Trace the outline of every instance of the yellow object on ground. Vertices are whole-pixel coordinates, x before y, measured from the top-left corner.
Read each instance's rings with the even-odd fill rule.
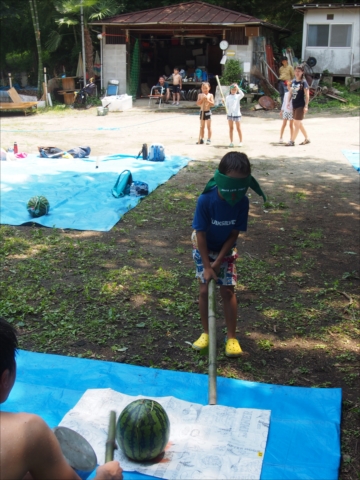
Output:
[[[198,340],[193,343],[192,346],[195,350],[200,350],[204,348],[208,347],[209,343],[209,335],[205,333],[202,333]]]

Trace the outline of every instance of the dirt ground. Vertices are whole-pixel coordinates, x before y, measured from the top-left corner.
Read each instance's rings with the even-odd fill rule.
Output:
[[[242,120],[243,148],[251,161],[254,175],[268,196],[269,205],[264,207],[261,199],[252,191],[250,199],[251,208],[248,231],[238,242],[240,257],[238,265],[239,339],[248,356],[238,360],[228,359],[223,354],[223,322],[220,304],[218,314],[218,373],[227,377],[289,385],[343,389],[342,450],[341,479],[358,480],[360,427],[359,362],[359,175],[342,154],[342,150],[359,150],[359,116],[308,115],[304,122],[311,144],[300,147],[301,133],[295,147],[286,147],[278,143],[281,122],[278,112],[258,112],[246,111]],[[65,149],[88,144],[94,156],[120,153],[137,154],[143,143],[163,142],[167,155],[184,155],[192,159],[188,166],[143,201],[107,233],[63,231],[58,232],[26,226],[6,229],[2,235],[3,242],[37,242],[55,249],[51,259],[60,284],[43,272],[42,287],[56,290],[56,311],[61,312],[60,298],[65,302],[76,291],[76,313],[80,318],[94,299],[98,317],[103,315],[112,337],[90,327],[76,333],[76,339],[65,333],[61,341],[55,335],[40,337],[32,333],[44,329],[47,321],[55,327],[54,322],[42,312],[42,321],[32,313],[24,313],[20,325],[21,347],[33,350],[90,357],[161,368],[207,373],[206,358],[193,351],[188,345],[201,333],[196,301],[196,285],[193,279],[190,237],[192,215],[197,197],[221,158],[229,149],[228,127],[224,114],[213,114],[211,146],[197,145],[199,122],[196,111],[148,109],[145,102],[138,101],[132,110],[97,117],[95,108],[84,111],[69,110],[29,116],[11,115],[1,117],[1,145],[7,147],[18,142],[19,151],[35,153],[38,145],[55,146]],[[107,280],[107,290],[82,298],[85,266]],[[18,269],[22,257],[9,252],[3,261],[3,291],[10,288],[12,267]],[[85,254],[65,261],[68,250],[60,245],[59,238]],[[136,285],[131,283],[135,272],[138,276]],[[28,285],[38,280],[27,278]]]

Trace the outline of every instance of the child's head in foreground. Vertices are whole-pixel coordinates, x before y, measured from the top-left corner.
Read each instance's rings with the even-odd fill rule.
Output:
[[[251,174],[251,166],[247,155],[241,152],[231,151],[226,154],[221,160],[218,169],[221,174],[229,176],[229,174],[233,173],[242,174],[245,178]]]
[[[231,85],[230,88],[230,94],[236,94],[238,89],[238,85],[235,83]]]
[[[15,367],[15,357],[18,345],[15,328],[4,319],[5,318],[0,317],[0,378],[4,371],[9,370],[11,374]]]
[[[179,68],[178,67],[174,67],[174,73],[177,74],[179,73]]]

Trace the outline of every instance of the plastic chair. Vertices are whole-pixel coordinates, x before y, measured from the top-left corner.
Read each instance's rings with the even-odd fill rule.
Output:
[[[119,83],[119,81],[117,80],[110,80],[108,83],[107,89],[106,92],[106,96],[114,96],[118,95]]]

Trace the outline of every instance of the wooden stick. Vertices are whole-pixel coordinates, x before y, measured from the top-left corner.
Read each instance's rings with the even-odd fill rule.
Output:
[[[218,75],[215,76],[219,87],[221,98],[222,96],[222,100],[225,108],[226,114],[228,114],[227,107],[226,108],[226,103],[222,90],[220,82]]]
[[[106,443],[105,462],[106,463],[112,461],[114,457],[114,451],[117,447],[116,446],[115,440],[116,422],[116,412],[111,410],[110,414],[108,435]]]
[[[217,401],[217,376],[216,353],[216,319],[215,315],[216,307],[215,281],[212,278],[209,283],[208,290],[208,313],[209,335],[209,405],[216,405]]]

